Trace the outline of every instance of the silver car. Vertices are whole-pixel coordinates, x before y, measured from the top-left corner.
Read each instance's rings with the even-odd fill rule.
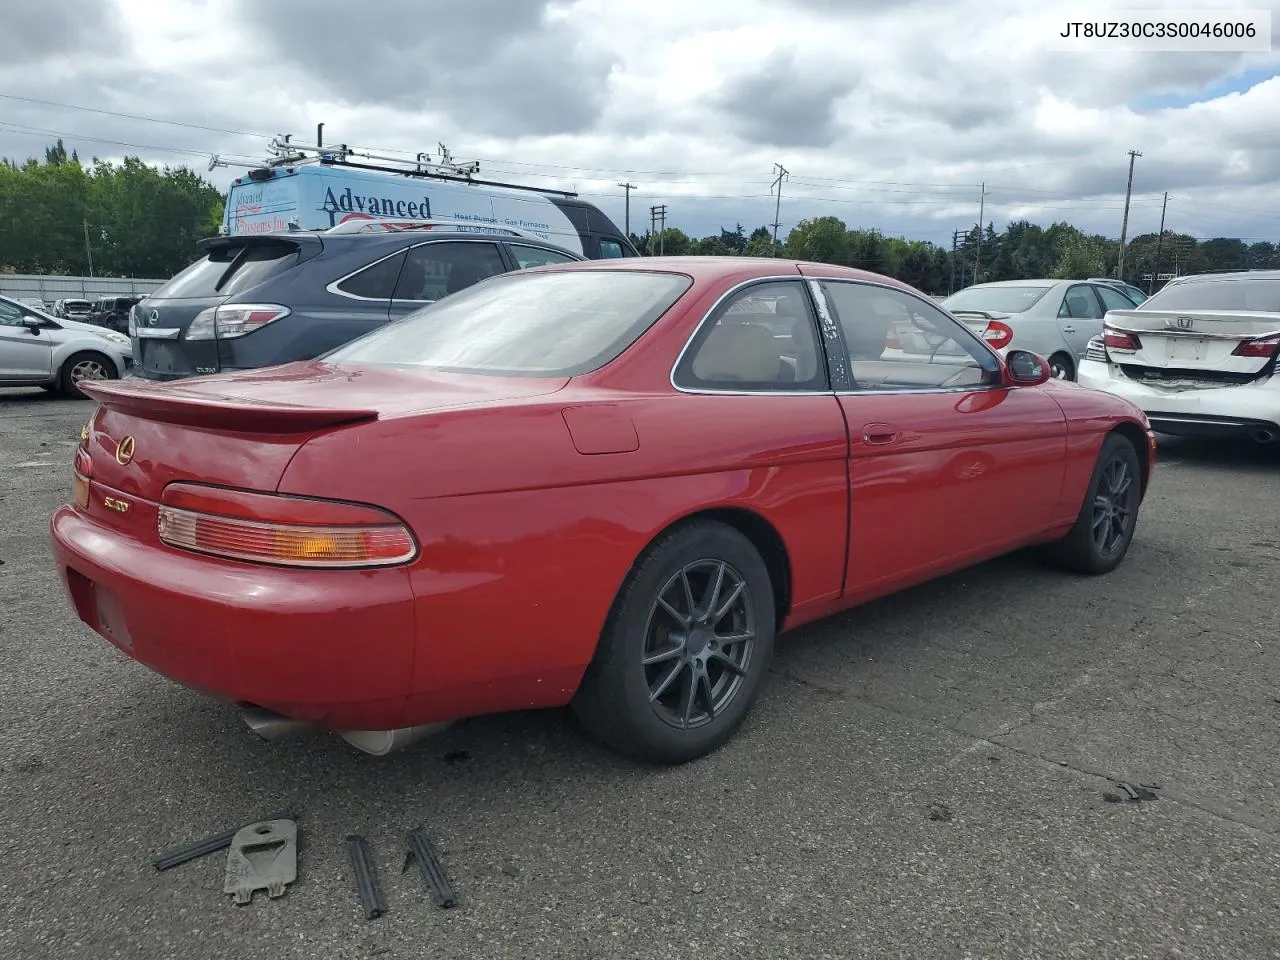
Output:
[[[74,397],[85,397],[77,385],[84,380],[119,379],[127,374],[132,364],[131,340],[123,334],[86,323],[55,317],[0,295],[0,387],[39,386],[51,391],[58,390]]]
[[[939,304],[1000,350],[1015,348],[1033,351],[1048,359],[1054,378],[1075,380],[1080,360],[1084,359],[1089,341],[1102,333],[1102,320],[1107,310],[1132,310],[1137,306],[1125,292],[1112,284],[1073,280],[1031,279],[978,284],[959,291],[943,299]]]

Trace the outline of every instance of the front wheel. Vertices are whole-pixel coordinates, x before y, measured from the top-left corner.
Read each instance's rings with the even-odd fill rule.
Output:
[[[113,379],[118,379],[118,374],[113,363],[104,355],[91,352],[83,352],[72,355],[63,365],[61,378],[61,388],[68,396],[78,399],[87,399],[86,395],[79,388],[80,382]]]
[[[614,749],[646,761],[677,765],[717,749],[736,732],[760,691],[772,657],[775,629],[775,599],[768,571],[759,553],[741,533],[721,523],[697,520],[674,529],[657,540],[639,560],[619,593],[594,659],[573,702],[574,711],[590,734]]]
[[[1112,433],[1102,445],[1082,508],[1075,524],[1065,538],[1047,548],[1045,557],[1055,565],[1074,572],[1090,574],[1103,574],[1115,569],[1124,559],[1134,534],[1141,498],[1141,467],[1135,446],[1124,436]]]

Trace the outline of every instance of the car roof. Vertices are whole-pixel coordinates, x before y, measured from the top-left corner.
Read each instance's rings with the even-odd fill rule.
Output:
[[[922,296],[916,288],[891,277],[859,269],[817,262],[779,258],[720,256],[691,256],[641,257],[603,259],[535,267],[520,273],[588,270],[609,271],[678,273],[692,277],[695,281],[712,282],[719,280],[733,280],[742,281],[759,278],[832,278],[860,280],[894,287]]]
[[[294,230],[242,235],[226,235],[209,238],[202,242],[207,245],[228,245],[240,240],[256,241],[261,238],[318,241],[322,247],[352,245],[360,245],[373,249],[383,248],[394,249],[429,241],[450,240],[483,240],[540,246],[577,257],[581,255],[552,241],[534,237],[513,236],[476,230],[433,230],[428,231],[408,230],[403,231],[339,234],[331,234],[324,231]]]
[[[1197,281],[1225,279],[1230,280],[1256,279],[1271,280],[1280,279],[1280,270],[1274,269],[1251,270],[1222,272],[1214,272],[1186,275],[1173,279],[1169,283],[1181,283]]]
[[[1036,287],[1052,286],[1063,283],[1074,282],[1086,282],[1084,281],[1071,281],[1047,278],[1027,279],[996,281],[971,285],[959,291],[984,288]]]

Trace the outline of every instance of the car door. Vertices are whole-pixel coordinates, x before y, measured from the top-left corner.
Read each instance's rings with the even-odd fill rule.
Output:
[[[496,242],[485,240],[444,240],[427,242],[409,249],[390,304],[389,315],[393,320],[489,277],[510,270]]]
[[[24,320],[28,315],[19,307],[7,301],[0,301],[0,380],[15,381],[43,381],[52,378],[52,354],[54,345],[50,330],[27,326]]]
[[[1078,359],[1084,356],[1089,340],[1101,334],[1103,310],[1095,284],[1079,283],[1070,286],[1065,293],[1058,315],[1059,327],[1073,354]]]
[[[1004,551],[1048,528],[1061,511],[1058,501],[1064,477],[1067,424],[1061,409],[1043,389],[1003,387],[999,357],[968,329],[916,293],[871,282],[826,278],[810,282],[829,323],[828,347],[845,367],[831,372],[849,432],[850,523],[847,592],[850,600],[867,599]],[[924,355],[897,349],[899,326],[920,330],[933,351]]]

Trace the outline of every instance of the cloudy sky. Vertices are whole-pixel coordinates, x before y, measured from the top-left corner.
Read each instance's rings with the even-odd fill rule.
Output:
[[[203,171],[214,152],[234,163],[205,175],[221,188],[264,155],[273,133],[313,143],[317,121],[326,123],[325,138],[375,152],[411,156],[444,142],[458,160],[478,159],[486,176],[576,190],[623,223],[623,180],[638,185],[631,197],[631,229],[642,233],[651,204],[666,203],[669,223],[699,236],[740,221],[749,229],[774,220],[773,164],[791,171],[782,191],[781,234],[803,218],[833,213],[849,224],[939,242],[976,221],[982,181],[988,220],[1069,221],[1085,229],[1119,236],[1129,149],[1143,152],[1136,165],[1130,235],[1158,229],[1162,193],[1170,192],[1167,227],[1201,237],[1280,238],[1280,40],[1269,53],[1077,52],[1053,50],[1051,32],[1067,20],[1087,20],[1088,6],[1051,0],[479,0],[165,0],[5,0],[0,6],[0,156],[36,156],[57,135],[84,157],[133,155]],[[1164,7],[1218,12],[1265,8],[1264,2],[1179,0]],[[1158,8],[1161,4],[1136,0],[1125,7]]]

